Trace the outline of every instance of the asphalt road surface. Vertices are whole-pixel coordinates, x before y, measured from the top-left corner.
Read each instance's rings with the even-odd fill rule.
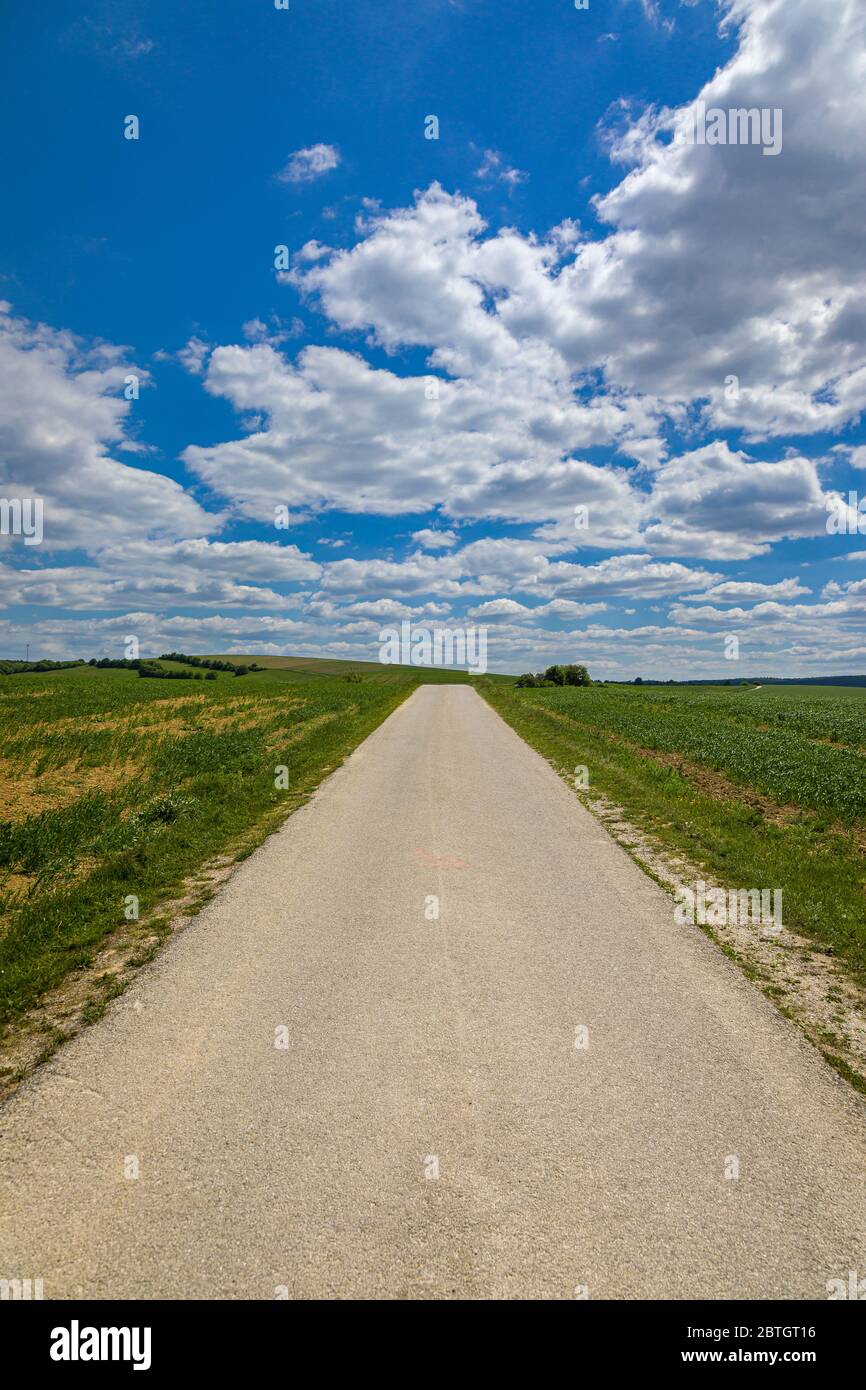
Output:
[[[241,866],[217,897],[107,1011],[30,1079],[0,1114],[0,1277],[43,1278],[45,1297],[775,1298],[827,1299],[827,1281],[866,1271],[866,1106],[697,928],[675,925],[672,900],[617,846],[561,780],[468,686],[426,686],[416,691],[286,825]]]

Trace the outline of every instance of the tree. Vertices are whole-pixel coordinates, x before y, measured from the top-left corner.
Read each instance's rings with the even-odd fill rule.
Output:
[[[520,675],[515,683],[515,688],[536,688],[570,686],[588,687],[594,685],[585,665],[572,663],[567,665],[557,664],[552,665],[543,673],[535,674],[528,672]]]
[[[556,664],[548,667],[544,674],[544,679],[549,681],[558,686],[563,686],[566,682],[566,669],[561,665]]]

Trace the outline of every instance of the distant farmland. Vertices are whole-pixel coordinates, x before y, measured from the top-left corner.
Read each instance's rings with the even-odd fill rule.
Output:
[[[254,662],[272,671],[285,671],[297,678],[345,677],[355,671],[368,679],[390,682],[396,679],[410,679],[418,683],[465,683],[475,678],[468,671],[441,667],[420,667],[383,664],[377,661],[370,662],[300,657],[283,657],[231,654],[221,654],[221,659],[244,663]],[[492,676],[493,681],[513,682],[514,676]]]
[[[574,786],[576,767],[587,768],[586,800],[612,806],[658,846],[723,885],[781,887],[787,924],[847,966],[853,979],[866,986],[866,690],[840,687],[611,686],[516,689],[513,675],[472,678],[464,671],[233,653],[219,659],[267,668],[243,675],[195,670],[196,680],[143,679],[136,670],[80,667],[0,677],[0,1026],[9,1024],[115,947],[124,969],[102,975],[101,994],[85,1005],[83,1017],[122,987],[126,967],[147,959],[170,931],[179,900],[188,915],[199,907],[233,864],[269,834],[419,683],[467,681]],[[47,1053],[68,1027],[62,1009],[32,1024]],[[137,919],[125,915],[130,896],[137,900]],[[286,786],[274,782],[279,767],[286,768]],[[193,668],[166,662],[179,675]]]

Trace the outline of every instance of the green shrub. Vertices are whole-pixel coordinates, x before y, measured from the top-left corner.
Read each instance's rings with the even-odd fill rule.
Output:
[[[555,664],[546,669],[543,675],[530,673],[523,673],[515,683],[515,688],[536,688],[570,686],[592,686],[592,682],[585,664],[571,664],[567,665]]]

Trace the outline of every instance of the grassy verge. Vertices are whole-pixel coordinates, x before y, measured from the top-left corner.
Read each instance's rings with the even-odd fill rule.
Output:
[[[846,819],[814,809],[818,798],[812,776],[803,778],[803,805],[778,805],[765,796],[752,796],[747,785],[712,772],[714,753],[691,771],[670,764],[623,732],[642,728],[647,741],[649,703],[645,696],[633,696],[635,719],[628,719],[620,692],[572,692],[515,689],[510,685],[478,681],[478,689],[502,717],[564,776],[571,779],[577,766],[589,769],[589,797],[603,796],[616,804],[631,823],[650,832],[657,843],[707,873],[708,878],[728,887],[782,888],[786,924],[844,962],[859,986],[866,984],[866,872],[862,822],[854,819],[841,787],[839,812],[848,812]],[[694,759],[694,710],[700,691],[689,697],[678,697],[660,712],[655,747],[670,751],[678,746],[677,721],[682,710],[683,745]],[[718,727],[708,731],[706,747],[714,750],[718,731],[734,747],[729,713],[720,705]],[[782,724],[779,729],[779,761],[788,776],[790,736]],[[860,783],[862,758],[852,751],[852,781]],[[838,749],[825,749],[838,762]]]
[[[131,671],[79,669],[42,675],[15,675],[0,686],[0,1025],[8,1025],[69,975],[89,965],[110,933],[125,928],[133,897],[141,920],[154,920],[161,906],[183,891],[191,877],[217,858],[248,853],[416,687],[417,679],[396,672],[391,680],[349,683],[332,678],[290,682],[281,671],[197,683],[146,682]],[[278,767],[287,768],[287,786],[275,785]]]

